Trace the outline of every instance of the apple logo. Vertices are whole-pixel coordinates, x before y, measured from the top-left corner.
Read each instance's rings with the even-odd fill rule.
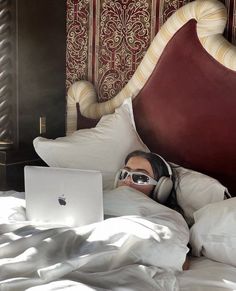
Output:
[[[64,194],[61,196],[59,196],[58,201],[60,205],[65,206],[66,204],[66,199],[64,195]]]

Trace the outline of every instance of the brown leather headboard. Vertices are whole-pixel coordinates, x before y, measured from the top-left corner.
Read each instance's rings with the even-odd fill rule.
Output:
[[[235,175],[236,171],[236,72],[229,69],[220,64],[205,51],[200,43],[196,33],[196,21],[191,20],[174,36],[168,44],[149,80],[134,100],[134,112],[137,129],[143,139],[150,149],[162,155],[169,160],[179,164],[205,173],[218,179],[229,188],[230,192],[236,193]]]

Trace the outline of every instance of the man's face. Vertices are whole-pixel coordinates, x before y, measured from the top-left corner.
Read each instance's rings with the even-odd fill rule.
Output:
[[[149,161],[142,157],[137,156],[135,157],[131,157],[128,161],[124,168],[131,172],[140,172],[146,174],[151,177],[154,178],[154,174],[150,163],[149,162]],[[122,180],[118,182],[118,186],[128,186],[133,188],[143,193],[148,196],[150,196],[154,186],[152,185],[139,185],[135,184],[132,182],[132,178],[129,176],[124,180]]]

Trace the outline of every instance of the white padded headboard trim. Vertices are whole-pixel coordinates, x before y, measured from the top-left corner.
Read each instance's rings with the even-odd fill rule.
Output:
[[[194,18],[197,22],[197,34],[200,41],[205,50],[215,59],[229,69],[236,71],[236,47],[231,44],[222,36],[227,20],[227,13],[224,5],[216,0],[198,0],[189,3],[177,10],[163,25],[153,40],[142,61],[131,78],[126,85],[114,98],[102,103],[97,103],[96,93],[92,84],[87,81],[77,81],[68,89],[67,104],[67,134],[71,133],[77,129],[77,117],[76,102],[80,105],[81,114],[90,118],[100,118],[102,115],[114,112],[115,108],[119,106],[126,98],[130,97],[135,98],[139,92],[143,87],[150,76],[162,53],[167,44],[172,37],[184,24]]]

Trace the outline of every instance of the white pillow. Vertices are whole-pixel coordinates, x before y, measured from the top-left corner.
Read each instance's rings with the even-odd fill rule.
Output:
[[[203,255],[208,258],[216,261],[232,265],[236,267],[236,226],[235,228],[236,220],[236,197],[222,201],[214,203],[207,205],[194,213],[194,218],[195,222],[190,231],[190,243],[192,247],[192,251],[194,256],[199,256]]]
[[[140,138],[135,129],[135,123],[133,117],[132,102],[131,97],[125,100],[122,106],[116,109],[115,113],[103,116],[95,128],[79,130],[69,136],[58,138],[54,140],[37,137],[33,142],[35,149],[38,154],[49,166],[99,170],[101,170],[103,177],[103,189],[108,190],[113,188],[114,180],[117,170],[123,166],[125,157],[134,150],[140,150],[149,151],[147,147]],[[176,189],[177,195],[177,201],[184,211],[188,224],[192,226],[193,220],[193,212],[199,209],[209,203],[219,201],[224,199],[224,192],[226,188],[216,180],[208,176],[195,171],[189,170],[172,164],[178,176],[177,180],[179,184]]]
[[[199,172],[188,169],[172,164],[174,172],[176,176],[176,192],[177,200],[179,205],[183,209],[185,217],[187,221],[188,225],[192,225],[194,221],[193,218],[193,213],[197,210],[201,208],[210,203],[216,202],[224,200],[224,194],[227,189],[217,180],[213,178]]]
[[[122,106],[116,109],[114,113],[103,116],[95,128],[79,130],[68,136],[58,138],[54,140],[38,137],[33,142],[34,146],[37,153],[49,166],[56,167],[75,168],[84,169],[101,170],[103,177],[103,189],[109,189],[113,188],[114,178],[116,173],[124,164],[125,157],[131,152],[135,150],[140,150],[149,151],[146,146],[139,137],[134,127],[134,121],[132,117],[131,98],[128,103],[127,100]]]

